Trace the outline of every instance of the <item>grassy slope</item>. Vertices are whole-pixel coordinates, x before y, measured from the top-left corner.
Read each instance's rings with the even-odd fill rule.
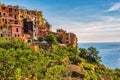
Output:
[[[42,46],[38,51],[34,51],[30,48],[31,47],[20,40],[10,40],[0,39],[0,75],[0,79],[9,79],[16,80],[28,78],[28,79],[37,80],[37,79],[40,80],[73,80],[71,79],[78,80],[116,80],[120,80],[120,74],[119,70],[116,70],[116,71],[105,67],[105,66],[98,63],[90,63],[85,59],[80,57],[80,56],[78,55],[83,53],[79,53],[77,49],[72,47],[63,47],[59,46],[56,44],[49,45],[46,47],[47,46]]]

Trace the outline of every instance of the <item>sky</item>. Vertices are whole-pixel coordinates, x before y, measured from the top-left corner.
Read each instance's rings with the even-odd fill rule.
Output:
[[[48,22],[52,25],[53,31],[56,31],[56,29],[61,29],[61,28],[67,31],[68,32],[72,32],[76,34],[78,39],[78,42],[116,42],[120,41],[120,0],[0,0],[0,2],[1,2],[7,5],[19,5],[21,8],[34,10],[43,11],[43,17],[47,19]]]

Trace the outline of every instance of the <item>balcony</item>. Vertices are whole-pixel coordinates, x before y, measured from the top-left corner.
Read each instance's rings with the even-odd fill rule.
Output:
[[[11,21],[9,22],[7,23],[9,24],[13,24],[15,23]]]
[[[9,24],[9,26],[14,27],[22,27],[22,25],[18,24]]]

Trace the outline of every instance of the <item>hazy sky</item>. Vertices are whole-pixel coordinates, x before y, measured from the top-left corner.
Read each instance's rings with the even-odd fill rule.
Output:
[[[0,0],[0,2],[7,4],[18,5],[22,7],[22,8],[33,9],[43,11],[43,16],[51,23],[53,27],[53,31],[56,31],[57,28],[62,28],[68,31],[68,32],[72,32],[76,34],[78,38],[78,42],[87,42],[109,41],[120,41],[120,0]]]

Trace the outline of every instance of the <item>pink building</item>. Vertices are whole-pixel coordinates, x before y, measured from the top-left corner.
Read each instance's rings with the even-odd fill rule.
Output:
[[[19,13],[19,7],[17,6],[10,6],[12,5],[5,6],[4,4],[1,4],[0,8],[1,6],[0,13],[0,17],[1,23],[0,24],[1,30],[0,31],[0,35],[3,35],[1,36],[0,37],[10,38],[15,37],[23,38],[22,37],[22,27],[19,23],[19,16],[18,11]]]

